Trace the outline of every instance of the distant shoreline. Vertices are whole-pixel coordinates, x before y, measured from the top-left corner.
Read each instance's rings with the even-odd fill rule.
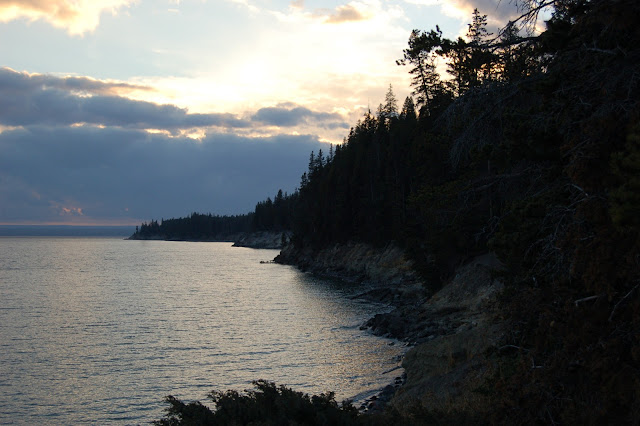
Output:
[[[221,235],[217,238],[168,238],[163,235],[154,235],[145,237],[141,237],[137,234],[133,234],[126,239],[131,240],[149,240],[172,241],[205,242],[232,242],[234,247],[242,247],[260,249],[274,249],[281,250],[283,234],[287,240],[291,236],[291,231],[280,231],[276,232],[270,231],[257,231],[255,232],[247,232]]]

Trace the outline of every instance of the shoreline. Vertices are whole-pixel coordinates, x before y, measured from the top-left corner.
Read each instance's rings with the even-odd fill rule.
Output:
[[[375,318],[387,317],[395,312],[418,294],[420,300],[424,297],[422,287],[403,254],[397,247],[390,245],[382,251],[363,244],[349,243],[345,245],[336,245],[319,254],[310,251],[299,252],[290,244],[284,247],[274,261],[295,267],[303,272],[322,278],[337,280],[356,286],[359,292],[351,298],[365,300],[386,305],[391,308],[389,312],[374,315],[360,325],[360,329],[379,337],[390,339],[389,345],[403,345],[404,349],[396,367],[378,374],[383,376],[389,373],[396,372],[384,387],[380,388],[355,406],[361,413],[379,413],[384,411],[396,393],[406,382],[407,375],[403,366],[404,358],[415,344],[404,336],[393,332],[391,328],[376,328],[371,325]]]
[[[258,232],[231,234],[222,235],[216,238],[169,238],[165,235],[156,235],[141,237],[134,234],[124,239],[126,240],[157,241],[201,242],[225,242],[232,243],[234,247],[242,247],[258,249],[282,249],[282,244],[283,240],[289,238],[291,232],[287,231],[278,232],[266,231],[256,231]]]
[[[476,386],[490,373],[486,366],[488,353],[499,346],[505,335],[505,324],[496,318],[495,309],[498,297],[504,287],[493,273],[502,267],[494,253],[487,253],[475,257],[457,268],[453,278],[447,282],[437,292],[429,292],[412,271],[402,252],[392,245],[378,250],[362,244],[350,243],[341,246],[337,245],[317,252],[297,252],[289,244],[275,259],[276,263],[289,264],[314,275],[340,279],[358,285],[367,285],[368,289],[356,297],[384,303],[392,308],[389,312],[375,315],[360,327],[378,336],[394,339],[406,347],[399,367],[403,372],[359,407],[361,412],[378,413],[388,407],[404,415],[409,415],[417,406],[434,411],[465,408],[470,409],[468,401],[473,400],[473,410],[482,411],[483,399],[475,394]]]
[[[374,248],[365,244],[351,242],[336,245],[317,251],[308,250],[297,251],[291,243],[281,247],[268,246],[264,241],[285,241],[281,234],[273,233],[242,234],[242,242],[237,237],[212,240],[162,239],[168,241],[229,242],[234,246],[261,249],[281,249],[279,254],[271,261],[263,262],[285,264],[315,276],[344,282],[358,287],[361,292],[351,297],[384,304],[390,308],[389,312],[376,314],[360,326],[361,330],[392,340],[389,345],[405,345],[397,367],[379,374],[383,375],[398,370],[399,374],[390,379],[387,385],[374,391],[362,400],[358,399],[356,408],[362,413],[383,413],[388,407],[402,415],[409,415],[417,406],[434,411],[453,409],[468,405],[468,398],[483,400],[472,393],[486,373],[487,353],[496,348],[504,338],[504,324],[495,319],[495,304],[503,286],[493,273],[502,267],[494,253],[486,253],[470,260],[456,268],[455,276],[435,292],[427,290],[400,249],[392,244],[382,248]],[[479,405],[473,409],[481,412],[483,408]]]
[[[385,304],[393,309],[397,308],[387,296],[389,292],[383,289],[380,280],[373,281],[366,278],[366,274],[360,273],[347,273],[343,270],[338,272],[325,267],[324,274],[317,270],[306,270],[295,264],[283,262],[278,260],[284,249],[282,243],[284,234],[288,241],[291,233],[287,232],[259,232],[228,235],[221,238],[211,239],[169,239],[164,236],[157,235],[144,238],[138,238],[133,235],[124,240],[187,242],[218,242],[233,243],[232,247],[242,247],[256,249],[276,249],[281,251],[274,259],[263,263],[279,263],[288,265],[321,278],[336,280],[360,286],[368,286],[367,290],[352,297],[375,302]],[[383,375],[398,370],[400,374],[391,379],[388,384],[381,388],[371,391],[371,395],[358,402],[358,410],[363,413],[376,413],[384,410],[396,392],[406,382],[406,374],[402,366],[402,359],[411,348],[410,344],[392,336],[383,336],[367,325],[379,314],[370,318],[360,326],[361,330],[366,331],[374,335],[391,339],[390,345],[404,344],[406,348],[403,352],[397,366],[389,370],[379,373]],[[355,402],[357,395],[353,395],[354,399]]]

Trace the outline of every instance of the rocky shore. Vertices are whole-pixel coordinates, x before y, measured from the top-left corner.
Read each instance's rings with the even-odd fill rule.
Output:
[[[208,238],[194,238],[186,239],[168,238],[164,235],[156,235],[141,237],[135,234],[127,238],[130,240],[153,240],[176,241],[216,242],[232,242],[234,247],[244,247],[260,249],[281,249],[283,244],[283,240],[290,238],[290,232],[277,232],[264,231],[258,232],[221,235],[214,239]]]
[[[493,275],[501,266],[495,255],[489,253],[475,258],[458,268],[454,278],[435,294],[429,294],[413,271],[412,266],[400,249],[392,245],[378,250],[364,244],[351,243],[335,246],[316,252],[310,250],[297,251],[290,245],[284,247],[275,262],[295,265],[303,271],[363,284],[367,290],[358,296],[389,304],[393,308],[389,313],[378,314],[361,327],[369,329],[375,334],[405,341],[409,348],[402,362],[404,373],[401,380],[397,379],[365,404],[367,409],[379,409],[387,403],[402,414],[420,408],[439,411],[481,409],[482,399],[476,391],[479,383],[490,373],[486,357],[491,348],[498,348],[503,335],[503,326],[495,320],[494,307],[503,285]]]
[[[282,248],[281,253],[274,259],[278,263],[293,265],[306,272],[321,276],[336,278],[350,282],[366,284],[372,288],[372,296],[387,302],[394,298],[401,298],[409,293],[422,292],[422,286],[418,277],[413,270],[413,265],[404,255],[401,249],[391,244],[382,249],[376,249],[366,244],[349,242],[345,244],[337,244],[317,252],[310,249],[296,250],[291,243]]]
[[[281,249],[284,241],[288,240],[290,237],[290,231],[282,232],[275,232],[265,231],[263,232],[258,232],[248,233],[237,235],[233,240],[234,242],[233,247],[245,247],[261,249]]]

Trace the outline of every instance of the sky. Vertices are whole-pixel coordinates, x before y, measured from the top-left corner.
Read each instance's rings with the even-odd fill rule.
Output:
[[[515,5],[505,0],[322,0],[0,0],[0,224],[134,225],[148,220],[184,216],[194,212],[225,215],[251,212],[256,204],[279,191],[294,192],[307,165],[310,151],[328,151],[330,143],[340,143],[368,108],[375,111],[391,85],[400,102],[411,93],[408,69],[397,65],[412,29],[431,30],[438,24],[447,38],[464,35],[474,7],[488,16],[491,27],[503,25],[515,12]]]

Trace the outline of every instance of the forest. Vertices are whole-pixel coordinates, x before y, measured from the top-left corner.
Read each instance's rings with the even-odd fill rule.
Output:
[[[181,218],[163,219],[159,222],[155,219],[136,227],[136,232],[129,238],[134,239],[153,239],[203,241],[229,241],[241,234],[264,231],[279,232],[289,231],[293,227],[292,223],[293,211],[297,198],[297,193],[290,195],[279,190],[272,201],[270,197],[256,205],[254,212],[241,215],[223,216],[208,214],[193,213],[189,216]]]
[[[392,242],[405,249],[431,292],[450,279],[456,267],[476,255],[494,251],[505,266],[501,277],[506,286],[499,308],[500,319],[510,325],[505,344],[517,349],[516,354],[495,354],[496,374],[487,385],[493,402],[480,420],[460,407],[439,420],[464,418],[473,423],[640,424],[640,125],[640,3],[634,0],[519,0],[521,14],[494,35],[487,30],[487,17],[475,9],[465,38],[445,39],[439,28],[413,31],[398,63],[412,75],[413,94],[399,107],[391,86],[383,104],[368,113],[351,129],[343,144],[312,154],[296,193],[257,204],[255,212],[243,219],[252,226],[290,228],[295,247],[317,250],[339,242],[358,241],[381,247]],[[536,30],[543,10],[553,10],[541,31]],[[278,219],[257,220],[264,212],[276,210]],[[174,406],[174,420],[185,414]]]

